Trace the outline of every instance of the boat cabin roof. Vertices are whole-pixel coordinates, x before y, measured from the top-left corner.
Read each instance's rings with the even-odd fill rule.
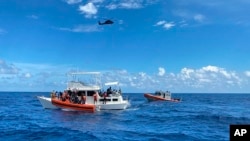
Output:
[[[100,90],[101,89],[100,86],[96,85],[89,85],[82,82],[80,82],[72,81],[68,83],[67,91],[68,90],[77,90],[88,91],[86,90],[91,91]]]

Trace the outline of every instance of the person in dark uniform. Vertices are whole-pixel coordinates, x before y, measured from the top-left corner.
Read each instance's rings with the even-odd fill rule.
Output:
[[[103,96],[103,104],[106,104],[106,99],[107,95],[106,91]]]

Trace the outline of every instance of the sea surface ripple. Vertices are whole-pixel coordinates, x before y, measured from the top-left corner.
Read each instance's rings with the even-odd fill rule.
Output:
[[[44,109],[36,97],[40,95],[49,96],[49,92],[0,92],[0,135],[1,139],[10,141],[13,140],[26,140],[65,141],[78,141],[82,140],[101,141],[105,140],[116,141],[122,141],[126,140],[131,141],[145,140],[156,141],[173,141],[177,140],[186,141],[225,141],[229,140],[229,124],[250,124],[250,94],[176,94],[171,96],[182,98],[182,102],[165,102],[161,101],[153,102],[147,102],[142,93],[137,93],[123,94],[130,97],[131,106],[125,110],[110,110],[98,111],[94,113],[90,113],[71,111],[54,110],[50,109]]]

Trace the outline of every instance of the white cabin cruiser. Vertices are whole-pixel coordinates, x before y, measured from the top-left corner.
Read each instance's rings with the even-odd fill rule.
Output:
[[[77,72],[68,74],[74,78],[74,80],[69,81],[66,89],[63,93],[59,93],[56,98],[60,100],[63,100],[63,95],[69,95],[69,101],[75,104],[91,104],[95,105],[96,109],[101,110],[121,110],[125,109],[130,106],[128,99],[124,100],[120,89],[118,90],[110,87],[115,87],[119,84],[116,82],[105,83],[105,86],[109,86],[109,88],[105,91],[101,90],[100,81],[101,80],[97,78],[99,77],[95,77],[95,82],[91,84],[89,83],[83,82],[76,79],[76,76],[81,75],[93,75],[97,76],[101,73],[97,72]],[[44,108],[51,109],[64,108],[57,105],[53,105],[52,102],[51,98],[42,96],[37,97]]]

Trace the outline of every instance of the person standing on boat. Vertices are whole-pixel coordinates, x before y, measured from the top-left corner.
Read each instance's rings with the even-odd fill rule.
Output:
[[[65,90],[64,93],[62,95],[61,99],[62,101],[66,101],[67,92]]]
[[[85,94],[82,94],[81,101],[82,104],[85,104],[86,100],[86,98]]]
[[[60,90],[58,97],[59,100],[62,100],[62,96],[63,94]]]
[[[107,96],[109,96],[109,94],[112,94],[112,90],[111,85],[107,90]]]
[[[103,104],[106,104],[106,99],[107,95],[106,91],[103,95]]]
[[[97,95],[98,93],[97,90],[93,96],[94,100],[94,104],[97,104]]]
[[[55,97],[55,93],[54,89],[51,93],[51,98],[54,98]]]
[[[122,94],[121,89],[120,87],[118,92],[121,96]]]
[[[71,101],[70,98],[70,96],[68,92],[66,94],[66,100]]]

